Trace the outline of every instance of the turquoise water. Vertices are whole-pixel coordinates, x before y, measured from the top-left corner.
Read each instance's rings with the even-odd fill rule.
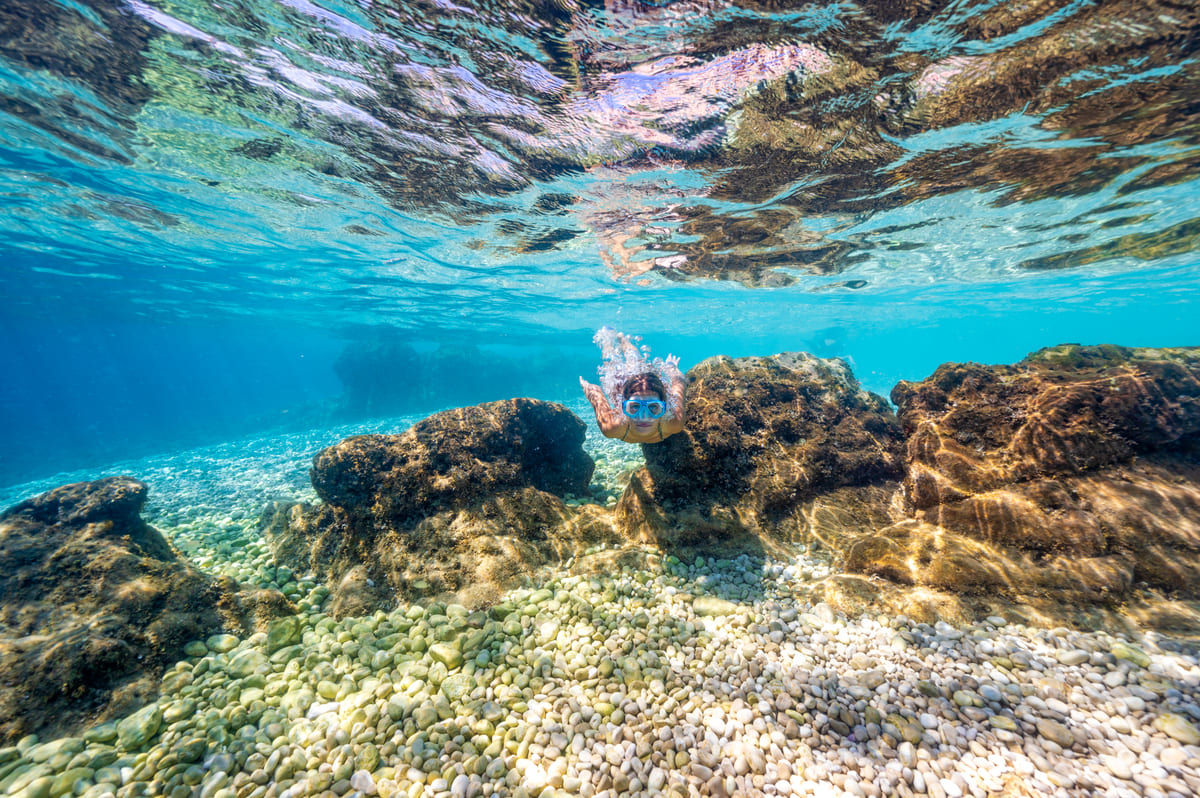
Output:
[[[923,379],[942,361],[1011,362],[1040,347],[1065,342],[1161,346],[1198,343],[1198,20],[1193,7],[1160,3],[957,4],[688,2],[626,3],[94,2],[9,0],[0,11],[0,338],[1,484],[18,484],[134,458],[282,431],[310,430],[520,394],[578,402],[576,376],[595,373],[594,329],[606,324],[643,336],[657,354],[678,354],[685,370],[703,357],[801,350],[849,358],[864,385],[884,395],[898,379]],[[418,381],[422,390],[354,404],[337,359],[383,341],[401,341],[423,358],[420,372],[397,371],[394,382]]]

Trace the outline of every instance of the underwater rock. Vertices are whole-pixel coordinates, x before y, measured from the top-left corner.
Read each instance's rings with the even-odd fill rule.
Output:
[[[159,532],[139,517],[148,492],[145,484],[129,476],[65,485],[17,504],[0,515],[0,741],[10,742],[30,733],[61,735],[96,721],[125,714],[156,695],[163,668],[183,657],[185,643],[228,627],[243,632],[292,609],[276,591],[244,591],[232,580],[214,578],[196,569],[177,554]]]
[[[324,505],[272,504],[263,513],[262,526],[277,562],[320,575],[332,588],[330,611],[336,618],[394,605],[396,597],[451,596],[468,607],[486,605],[542,564],[563,560],[597,542],[616,539],[614,531],[598,507],[569,508],[561,497],[586,492],[595,464],[582,448],[586,430],[582,421],[561,405],[529,399],[512,399],[440,412],[421,421],[402,434],[354,436],[316,454],[310,478]]]
[[[689,371],[688,428],[660,444],[644,446],[646,466],[635,473],[615,510],[615,524],[625,539],[673,550],[762,550],[784,556],[795,543],[825,554],[842,573],[809,584],[810,595],[849,611],[871,605],[911,617],[966,619],[1004,612],[1047,622],[1089,622],[1117,607],[1148,609],[1159,618],[1155,624],[1193,628],[1195,613],[1182,615],[1156,597],[1186,600],[1200,597],[1200,379],[1200,349],[1133,349],[1066,345],[1040,351],[1014,365],[945,364],[923,383],[901,382],[892,393],[900,413],[893,417],[883,400],[861,391],[843,362],[793,354],[762,358],[712,358]]]
[[[922,383],[900,382],[892,392],[909,444],[903,494],[909,520],[858,539],[846,553],[846,569],[899,582],[954,590],[1048,596],[1058,602],[1124,600],[1138,584],[1192,598],[1200,596],[1200,369],[1200,348],[1154,349],[1065,345],[1042,350],[1013,365],[945,364]]]
[[[616,508],[617,524],[627,538],[665,546],[722,546],[735,542],[768,548],[775,544],[820,542],[819,526],[838,537],[891,522],[887,504],[902,474],[903,443],[900,425],[884,399],[861,389],[846,363],[837,359],[822,359],[806,353],[787,353],[766,357],[713,357],[689,369],[687,429],[658,444],[643,446],[647,464],[635,474]],[[831,514],[839,523],[825,524]]]

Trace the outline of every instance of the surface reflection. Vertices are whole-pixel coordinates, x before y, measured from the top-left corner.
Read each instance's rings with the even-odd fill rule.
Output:
[[[952,3],[843,3],[836,6],[710,2],[580,4],[572,2],[322,5],[305,0],[172,5],[94,1],[72,6],[18,0],[0,9],[0,54],[9,77],[0,93],[1,128],[10,142],[50,136],[45,149],[73,161],[122,163],[257,202],[304,204],[317,184],[352,198],[366,189],[398,211],[492,229],[497,213],[511,218],[499,241],[480,231],[485,251],[517,253],[553,251],[591,233],[613,278],[621,281],[707,278],[764,287],[791,284],[804,275],[839,274],[879,252],[854,231],[861,219],[926,199],[985,189],[997,205],[1165,187],[1187,182],[1196,158],[1196,9],[1151,0],[1078,6],[1058,2],[964,10]],[[1029,269],[1067,268],[1133,250],[1184,252],[1194,247],[1191,221],[1165,225],[1147,217],[1125,236],[1027,259]],[[526,197],[531,187],[573,198],[558,220],[514,212],[509,197]],[[74,212],[118,215],[112,202],[92,198]],[[129,223],[155,228],[164,220],[142,212]],[[554,186],[573,176],[587,177],[581,190]],[[352,233],[387,233],[370,224],[357,224]]]

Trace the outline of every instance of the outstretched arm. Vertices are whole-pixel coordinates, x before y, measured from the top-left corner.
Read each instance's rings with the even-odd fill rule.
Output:
[[[627,424],[622,415],[612,408],[601,388],[584,380],[581,376],[580,383],[594,411],[598,425],[605,437],[619,437],[622,431],[627,429]]]

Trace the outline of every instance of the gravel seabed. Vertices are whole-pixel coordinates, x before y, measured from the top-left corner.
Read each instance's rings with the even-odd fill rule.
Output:
[[[647,567],[582,578],[562,570],[510,593],[499,606],[480,612],[433,602],[336,622],[320,611],[328,590],[305,575],[274,567],[256,528],[258,512],[270,498],[313,499],[306,472],[314,451],[356,431],[401,431],[415,418],[246,441],[66,475],[0,492],[4,505],[62,483],[127,472],[152,485],[146,516],[201,567],[251,584],[278,587],[296,601],[300,613],[244,640],[224,634],[188,645],[188,657],[166,672],[160,700],[120,722],[90,728],[81,738],[26,740],[0,751],[0,791],[25,798],[169,796],[173,798],[273,798],[390,796],[729,795],[905,796],[1028,795],[1194,796],[1200,794],[1200,666],[1193,648],[1150,632],[1136,640],[1108,633],[1026,627],[996,616],[963,628],[871,613],[850,619],[800,598],[805,583],[829,575],[829,564],[813,554],[782,561],[749,558],[684,561],[650,554]],[[586,445],[599,463],[590,495],[573,501],[614,502],[622,474],[640,463],[640,451],[593,434]]]

